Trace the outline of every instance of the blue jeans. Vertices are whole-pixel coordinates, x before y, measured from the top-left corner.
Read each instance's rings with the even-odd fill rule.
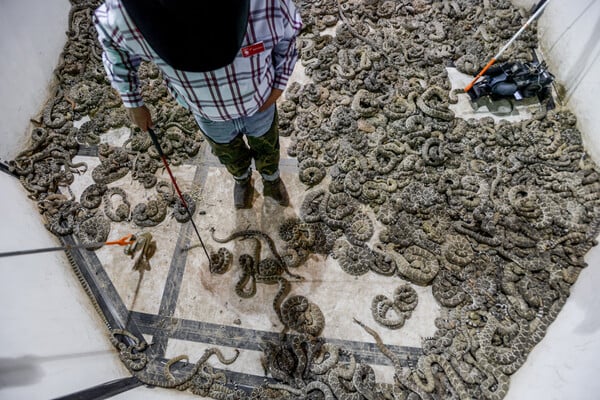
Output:
[[[213,121],[198,115],[194,115],[197,122],[203,133],[216,143],[222,144],[229,143],[235,139],[239,135],[244,135],[252,137],[259,137],[265,134],[270,128],[275,115],[275,105],[273,105],[263,112],[258,112],[250,116],[227,121]]]

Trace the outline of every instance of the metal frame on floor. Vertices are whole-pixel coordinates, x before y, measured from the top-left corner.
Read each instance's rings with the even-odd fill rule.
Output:
[[[168,341],[172,339],[235,348],[242,350],[262,351],[261,344],[266,341],[277,342],[280,338],[280,333],[256,330],[178,318],[174,314],[183,278],[188,253],[180,250],[190,244],[191,224],[183,224],[180,228],[161,299],[158,314],[149,314],[129,310],[116,289],[95,252],[82,249],[71,249],[67,254],[74,270],[83,287],[97,311],[104,320],[109,329],[123,329],[128,331],[141,341],[145,341],[144,335],[152,335],[152,344],[146,352],[150,359],[163,365],[168,361],[165,357]],[[61,400],[97,400],[107,398],[141,386],[145,384],[133,376],[97,385],[59,398]],[[391,361],[382,355],[374,343],[323,338],[326,341],[346,348],[354,353],[358,361],[363,361],[370,364],[392,366]],[[215,371],[224,373],[228,381],[227,386],[250,392],[253,388],[268,383],[278,383],[274,380],[267,377],[214,368]],[[414,367],[418,358],[423,351],[419,348],[387,345],[398,356],[404,366]],[[199,165],[194,176],[193,184],[203,186],[206,179],[206,174]],[[174,374],[183,373],[190,368],[190,364],[180,362],[172,365],[171,369]],[[78,243],[73,235],[60,238],[64,245],[74,245]],[[89,155],[91,148],[86,148],[83,155]],[[165,326],[176,327],[167,331],[161,328]],[[220,166],[209,162],[202,166]],[[197,163],[193,159],[187,163]]]

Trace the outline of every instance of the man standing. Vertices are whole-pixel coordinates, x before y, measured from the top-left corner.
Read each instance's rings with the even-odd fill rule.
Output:
[[[279,175],[279,143],[276,108],[275,103],[284,90],[298,57],[295,40],[302,26],[300,16],[292,0],[227,0],[209,1],[187,0],[107,0],[94,12],[94,22],[103,50],[103,62],[110,80],[119,93],[132,121],[144,131],[153,125],[148,108],[143,104],[137,73],[141,60],[152,61],[161,70],[168,89],[178,102],[192,112],[212,151],[234,178],[234,204],[236,208],[251,208],[253,192],[251,164],[252,158],[263,180],[264,188],[263,195],[275,199],[280,205],[287,206],[289,202],[287,191]]]

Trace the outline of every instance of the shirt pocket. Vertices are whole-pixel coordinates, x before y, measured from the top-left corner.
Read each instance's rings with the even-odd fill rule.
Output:
[[[270,50],[266,50],[259,53],[246,57],[242,56],[241,51],[233,62],[232,69],[236,77],[236,83],[239,89],[241,95],[246,95],[260,91],[265,91],[264,87],[268,86],[272,83],[273,69],[274,69],[270,52]]]

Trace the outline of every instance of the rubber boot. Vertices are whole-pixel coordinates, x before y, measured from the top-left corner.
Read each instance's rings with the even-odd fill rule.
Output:
[[[264,197],[270,197],[276,201],[280,205],[286,207],[289,205],[289,197],[285,186],[281,178],[277,178],[276,180],[270,181],[263,180],[263,186],[264,184],[263,192]]]
[[[249,177],[241,181],[235,180],[233,195],[234,199],[234,205],[236,209],[248,209],[252,208],[252,201],[254,190],[251,178]]]

